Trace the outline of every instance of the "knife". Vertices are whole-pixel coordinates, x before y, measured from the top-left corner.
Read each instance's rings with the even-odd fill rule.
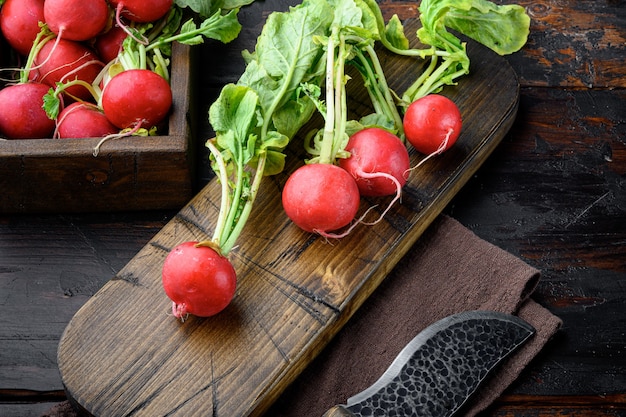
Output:
[[[463,312],[446,317],[430,325],[409,342],[379,379],[369,387],[348,399],[345,405],[336,405],[325,413],[323,417],[363,417],[367,416],[430,417],[448,417],[454,415],[467,401],[497,365],[534,335],[535,329],[528,323],[516,316],[498,312],[477,310]]]

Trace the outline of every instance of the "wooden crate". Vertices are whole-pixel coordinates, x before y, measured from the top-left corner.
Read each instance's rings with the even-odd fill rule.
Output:
[[[173,92],[173,105],[166,135],[147,137],[133,137],[111,140],[103,145],[97,157],[92,156],[94,147],[100,138],[0,140],[0,213],[91,212],[181,208],[192,197],[195,160],[192,141],[191,92],[191,47],[174,43],[171,62],[171,84]]]

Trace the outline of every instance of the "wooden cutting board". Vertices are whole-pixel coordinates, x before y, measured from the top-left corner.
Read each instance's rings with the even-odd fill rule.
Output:
[[[161,288],[161,266],[170,248],[184,241],[210,238],[220,202],[220,186],[213,180],[120,271],[78,311],[65,330],[58,349],[58,365],[69,399],[89,416],[260,416],[341,328],[497,146],[512,125],[518,107],[519,87],[516,75],[505,59],[470,41],[467,49],[472,63],[471,74],[461,79],[458,86],[446,88],[444,93],[458,103],[464,119],[463,131],[455,147],[414,171],[405,188],[401,204],[395,206],[375,227],[362,225],[341,241],[330,241],[302,231],[290,222],[281,209],[280,194],[289,172],[299,165],[303,155],[297,140],[291,144],[286,172],[265,180],[250,219],[231,257],[239,277],[237,294],[230,306],[217,316],[203,319],[191,317],[182,324],[170,315],[170,302]],[[400,92],[414,79],[421,64],[414,60],[381,55],[390,84]],[[357,113],[367,111],[369,101],[356,78],[350,82],[351,106]],[[382,210],[389,199],[369,199],[362,202],[362,210],[377,203]],[[412,151],[413,166],[423,157]]]

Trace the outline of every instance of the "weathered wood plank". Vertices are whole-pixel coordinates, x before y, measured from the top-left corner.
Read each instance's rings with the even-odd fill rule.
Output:
[[[623,416],[626,412],[626,398],[624,394],[608,395],[597,394],[599,395],[563,396],[554,395],[548,396],[514,395],[506,395],[499,399],[489,411],[485,412],[485,416],[500,417],[529,416],[556,417],[566,416],[589,417],[610,417]]]
[[[523,50],[507,58],[520,77],[521,85],[526,86],[592,88],[622,88],[626,86],[626,74],[623,69],[626,62],[626,10],[621,2],[608,0],[586,0],[582,1],[554,0],[505,0],[495,2],[499,4],[518,4],[524,7],[531,18],[531,25],[529,39]],[[396,14],[402,19],[419,17],[418,6],[420,2],[384,0],[380,2],[386,17]]]
[[[517,3],[525,6],[531,18],[531,33],[528,46],[521,53],[511,57],[510,61],[519,74],[523,85],[572,87],[579,88],[606,88],[626,86],[626,75],[623,70],[626,59],[626,10],[620,2],[608,0],[596,1],[592,0],[578,1],[529,1],[525,0]]]
[[[624,272],[624,247],[623,243],[626,193],[625,189],[626,131],[626,93],[622,90],[596,90],[522,89],[519,114],[512,131],[479,172],[479,176],[469,183],[458,198],[462,203],[480,191],[480,196],[472,199],[473,210],[453,213],[496,243],[546,269],[567,271],[573,264]],[[480,223],[470,220],[468,216],[481,219]]]
[[[550,355],[537,360],[513,390],[518,393],[542,395],[605,394],[624,392],[626,369],[623,305],[626,293],[623,283],[626,276],[626,174],[624,162],[626,158],[625,127],[626,109],[623,105],[626,95],[623,90],[571,90],[526,88],[522,90],[519,115],[511,132],[488,161],[448,207],[448,212],[483,238],[519,256],[542,271],[542,280],[535,294],[536,299],[564,320],[563,329],[550,347]]]
[[[74,215],[33,217],[29,216],[1,217],[0,224],[2,238],[0,242],[0,364],[0,388],[13,388],[39,390],[59,390],[63,388],[58,370],[56,355],[59,339],[67,323],[79,308],[120,269],[166,223],[168,212],[147,212],[139,214],[127,214],[78,217]]]

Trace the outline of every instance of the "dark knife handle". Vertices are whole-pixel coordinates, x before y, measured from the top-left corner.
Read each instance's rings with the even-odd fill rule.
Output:
[[[333,407],[326,412],[323,417],[356,417],[354,414],[344,407],[340,405],[338,405]]]

